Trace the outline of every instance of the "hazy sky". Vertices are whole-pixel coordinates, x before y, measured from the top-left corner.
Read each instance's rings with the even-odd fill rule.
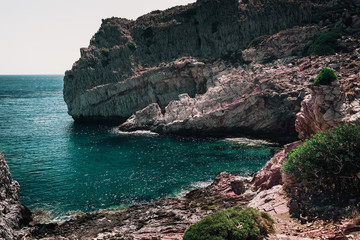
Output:
[[[101,19],[114,16],[135,19],[140,16],[153,10],[161,10],[178,5],[183,5],[196,1],[194,0],[157,0],[155,1],[143,0],[44,0],[0,0],[1,4],[0,13],[0,74],[62,74],[71,67],[74,62],[80,58],[80,47],[87,47],[91,38],[99,28],[101,24]]]

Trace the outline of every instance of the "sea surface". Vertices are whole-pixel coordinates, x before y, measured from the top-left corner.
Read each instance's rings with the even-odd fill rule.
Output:
[[[63,98],[63,75],[25,75],[9,76],[1,75],[0,80],[0,150],[4,155],[14,179],[21,184],[20,200],[31,209],[47,209],[57,216],[64,216],[69,211],[81,210],[86,212],[105,208],[124,207],[138,203],[150,202],[164,196],[173,196],[202,182],[208,182],[215,178],[218,173],[225,171],[241,176],[250,176],[262,167],[271,156],[272,152],[270,148],[247,148],[221,139],[209,138],[187,138],[146,135],[130,135],[115,133],[114,126],[84,125],[75,124],[71,117],[67,114],[67,108]]]

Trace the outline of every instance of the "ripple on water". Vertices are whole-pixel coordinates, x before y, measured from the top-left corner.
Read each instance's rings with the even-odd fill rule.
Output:
[[[63,216],[69,211],[92,211],[113,206],[124,206],[152,201],[165,196],[174,196],[182,191],[210,181],[220,172],[227,171],[242,176],[249,176],[261,168],[271,156],[271,150],[266,146],[255,148],[237,145],[217,139],[165,137],[149,132],[140,131],[129,134],[115,131],[113,126],[81,125],[75,124],[67,112],[62,93],[62,76],[0,76],[0,148],[6,158],[13,176],[21,185],[20,200],[31,209],[41,208],[51,210],[56,217]]]

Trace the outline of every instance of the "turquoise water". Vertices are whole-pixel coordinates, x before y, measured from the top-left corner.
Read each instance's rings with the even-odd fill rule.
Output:
[[[62,215],[71,210],[91,211],[116,206],[122,206],[153,201],[161,197],[170,196],[192,187],[194,183],[212,180],[219,172],[226,171],[243,176],[249,176],[261,168],[271,156],[270,148],[256,149],[246,148],[218,139],[204,139],[172,137],[119,135],[112,131],[113,126],[81,125],[75,124],[71,117],[67,115],[67,109],[62,96],[63,76],[41,76],[0,76],[0,151],[4,154],[13,176],[21,185],[20,200],[31,209],[42,208],[51,210],[57,215]]]

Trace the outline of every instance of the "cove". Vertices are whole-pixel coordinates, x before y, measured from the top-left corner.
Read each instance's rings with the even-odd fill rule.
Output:
[[[14,179],[21,184],[20,200],[31,209],[41,208],[50,210],[57,216],[65,215],[69,211],[81,210],[86,212],[106,208],[126,206],[153,201],[161,197],[173,196],[182,191],[193,187],[199,183],[213,180],[219,172],[226,171],[241,176],[250,176],[261,168],[272,155],[271,148],[253,148],[245,147],[216,138],[193,138],[140,135],[122,135],[113,131],[114,126],[76,124],[68,114],[63,98],[63,75],[33,75],[21,76],[0,76],[0,151],[4,154]]]

